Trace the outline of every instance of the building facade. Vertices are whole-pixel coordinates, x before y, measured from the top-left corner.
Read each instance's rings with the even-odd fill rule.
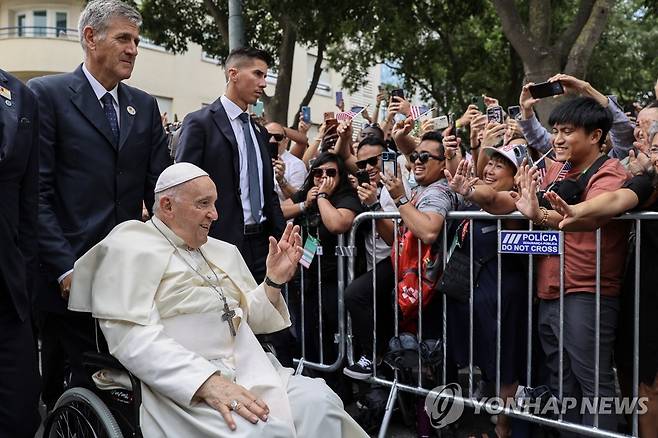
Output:
[[[83,54],[76,25],[85,2],[78,0],[50,0],[46,1],[16,0],[0,0],[0,67],[25,81],[38,76],[72,71],[82,62]],[[167,114],[170,122],[176,117],[181,120],[186,114],[214,101],[225,89],[224,71],[215,60],[205,56],[200,46],[191,43],[186,53],[177,55],[146,41],[141,44],[132,77],[126,82],[155,96],[158,100],[161,112]],[[308,89],[316,57],[314,50],[298,46],[295,51],[288,123],[292,124],[299,104]],[[328,69],[322,72],[319,85],[310,104],[313,125],[321,123],[324,112],[335,111],[335,92],[341,89],[341,75]],[[381,76],[379,68],[372,68],[369,74],[369,83],[361,90],[346,98],[346,109],[353,105],[373,104]],[[277,77],[270,72],[266,94],[273,95]]]

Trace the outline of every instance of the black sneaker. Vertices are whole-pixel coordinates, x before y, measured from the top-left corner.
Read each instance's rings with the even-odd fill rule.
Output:
[[[343,373],[349,377],[359,380],[366,380],[373,375],[373,368],[372,363],[369,359],[364,356],[360,356],[362,357],[357,362],[350,366],[344,368]]]

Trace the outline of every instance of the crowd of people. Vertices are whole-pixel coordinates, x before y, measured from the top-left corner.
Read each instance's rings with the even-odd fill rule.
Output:
[[[531,83],[521,89],[518,105],[503,109],[496,98],[482,95],[442,126],[436,114],[423,115],[402,93],[379,93],[374,113],[329,113],[310,140],[311,125],[302,112],[294,129],[248,112],[265,91],[267,71],[274,63],[266,52],[246,47],[232,51],[225,61],[226,91],[214,103],[186,116],[176,132],[166,133],[154,97],[124,84],[135,64],[141,18],[136,10],[117,0],[94,0],[84,8],[79,25],[85,60],[73,73],[35,78],[26,86],[0,71],[1,112],[0,187],[3,194],[0,299],[0,399],[17,401],[0,404],[0,436],[32,437],[39,424],[37,405],[40,397],[50,413],[67,387],[99,387],[83,366],[83,352],[97,349],[97,326],[103,332],[109,352],[142,381],[143,411],[139,423],[145,436],[210,436],[230,429],[244,436],[365,436],[365,432],[344,412],[342,402],[354,398],[352,382],[368,380],[387,351],[398,307],[400,332],[422,330],[424,338],[446,339],[448,381],[457,381],[459,368],[469,365],[469,351],[485,382],[500,381],[499,397],[515,397],[531,369],[533,386],[547,385],[554,396],[583,398],[631,396],[635,388],[647,400],[647,412],[640,416],[640,437],[658,437],[658,340],[652,319],[658,308],[652,263],[657,245],[654,221],[643,221],[639,229],[612,218],[627,211],[656,211],[658,204],[658,100],[650,101],[635,114],[625,113],[614,96],[606,96],[582,79],[559,73],[546,81],[560,84],[564,94],[544,121],[538,118]],[[528,258],[510,254],[499,255],[496,220],[449,220],[452,211],[520,212],[526,219],[503,220],[504,229],[564,229],[564,299],[560,299],[560,256],[534,256],[533,330],[528,332]],[[338,372],[313,374],[327,381],[290,376],[294,358],[331,364],[338,358],[338,309],[339,265],[338,236],[350,233],[356,217],[363,212],[399,213],[399,219],[378,218],[358,228],[355,278],[343,290],[357,361],[342,364]],[[633,388],[635,269],[640,269],[639,387]],[[490,437],[525,436],[529,425],[500,415]],[[597,428],[629,432],[630,422],[615,413],[597,415]],[[596,419],[574,407],[566,412],[565,420],[592,427]],[[631,235],[640,239],[640,265],[636,266]],[[256,340],[273,346],[277,358],[265,356]],[[528,365],[528,336],[540,340]],[[601,265],[597,281],[597,235],[600,227]],[[496,346],[498,307],[500,311],[500,362]],[[326,412],[326,421],[311,412],[310,406]],[[596,315],[596,289],[600,289],[600,313]],[[560,371],[560,332],[563,340],[563,367]],[[366,119],[358,133],[354,117]],[[599,321],[600,337],[596,347],[595,322]],[[467,338],[473,318],[473,345]]]

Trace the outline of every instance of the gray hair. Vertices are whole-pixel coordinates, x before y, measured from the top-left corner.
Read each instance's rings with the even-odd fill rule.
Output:
[[[157,193],[155,193],[154,197],[153,214],[161,218],[160,216],[161,210],[160,205],[160,201],[164,196],[172,198],[176,200],[178,199],[180,190],[184,183],[169,188]]]
[[[648,138],[647,140],[650,146],[654,136],[658,134],[658,121],[653,121],[651,125],[650,126],[648,133]]]
[[[78,26],[79,35],[81,44],[85,53],[87,48],[83,32],[84,28],[88,26],[90,27],[103,38],[104,38],[111,20],[118,17],[127,19],[139,28],[142,26],[142,16],[135,8],[119,0],[94,0],[89,2],[82,12],[79,19]]]

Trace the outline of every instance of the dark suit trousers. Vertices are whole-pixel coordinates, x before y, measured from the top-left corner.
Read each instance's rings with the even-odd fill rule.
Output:
[[[90,377],[82,366],[82,354],[87,351],[96,351],[94,321],[90,314],[68,311],[64,314],[48,312],[41,312],[40,328],[42,349],[43,401],[50,410],[64,390],[64,384],[68,370],[71,374],[70,386],[76,386],[91,387],[92,383]],[[66,370],[66,360],[70,368]]]
[[[245,236],[242,255],[247,265],[258,284],[263,283],[266,272],[266,260],[269,248],[268,234],[266,232]],[[294,340],[289,328],[280,331],[265,335],[258,335],[257,337],[261,343],[269,343],[275,348],[277,358],[282,365],[289,367],[293,366],[293,358]]]
[[[345,290],[345,305],[351,316],[352,328],[355,344],[360,347],[361,353],[370,360],[373,350],[373,271],[369,271],[354,279]],[[393,333],[393,304],[394,272],[390,256],[376,264],[377,312],[378,351],[381,355]]]
[[[37,351],[29,318],[21,322],[8,299],[6,291],[0,289],[0,438],[32,438],[39,426],[41,419],[38,412],[40,388]]]

